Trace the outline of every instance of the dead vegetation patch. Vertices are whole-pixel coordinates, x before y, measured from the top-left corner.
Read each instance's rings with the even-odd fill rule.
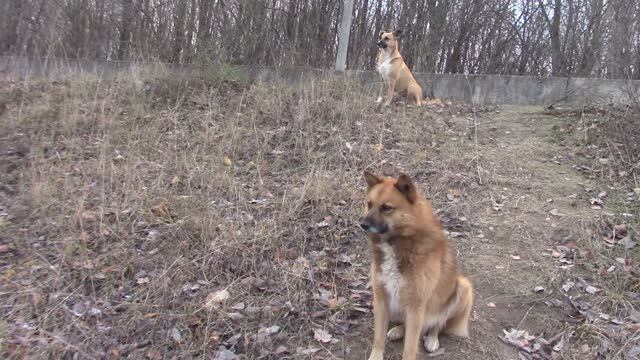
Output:
[[[352,351],[344,342],[359,335],[370,316],[365,244],[355,225],[360,214],[361,170],[378,163],[392,173],[402,169],[411,173],[439,167],[434,155],[448,127],[429,112],[400,107],[386,110],[375,109],[361,87],[333,76],[298,85],[282,83],[254,84],[230,75],[199,78],[189,74],[176,76],[164,70],[144,70],[110,78],[77,77],[54,80],[6,81],[1,86],[5,106],[0,127],[3,145],[0,199],[1,211],[2,350],[6,358],[74,357],[105,358],[220,357],[292,357],[331,353],[342,359]],[[441,104],[437,110],[461,114],[468,110],[463,105]]]

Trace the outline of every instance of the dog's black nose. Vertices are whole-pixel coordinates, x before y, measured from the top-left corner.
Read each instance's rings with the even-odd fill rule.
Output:
[[[360,225],[360,226],[363,230],[368,231],[370,229],[370,225],[368,223],[364,222],[363,221]]]

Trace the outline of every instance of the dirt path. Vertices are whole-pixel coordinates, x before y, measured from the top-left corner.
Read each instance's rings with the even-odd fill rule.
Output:
[[[497,337],[503,334],[503,329],[514,328],[527,330],[530,334],[543,335],[548,339],[564,330],[563,316],[557,308],[550,307],[543,302],[558,295],[559,283],[564,280],[566,273],[546,250],[579,232],[580,219],[591,217],[592,210],[582,205],[575,207],[575,195],[588,187],[588,180],[574,170],[569,163],[563,163],[558,156],[566,152],[563,148],[551,142],[551,128],[558,120],[541,114],[539,108],[507,107],[496,113],[492,112],[480,117],[478,129],[479,139],[478,145],[480,172],[483,184],[473,189],[451,188],[446,205],[434,199],[434,208],[443,208],[452,217],[471,225],[463,227],[455,241],[464,269],[473,280],[476,291],[474,318],[471,337],[467,340],[444,338],[440,341],[446,352],[440,358],[455,359],[518,359],[518,353],[514,347],[505,344]],[[466,141],[462,148],[454,132],[442,153],[454,153],[471,162],[475,150],[473,142]],[[392,359],[400,359],[401,344],[391,344],[387,355]],[[469,166],[469,174],[457,174],[461,177],[474,177],[475,166]],[[546,290],[537,293],[533,290],[539,286]],[[370,337],[372,329],[367,329],[365,339]],[[364,353],[353,358],[367,358]]]

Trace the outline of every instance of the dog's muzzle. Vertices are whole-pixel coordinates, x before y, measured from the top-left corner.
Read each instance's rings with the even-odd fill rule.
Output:
[[[376,43],[377,47],[381,48],[383,49],[387,47],[386,43],[384,41],[380,41]]]
[[[376,224],[372,221],[370,219],[364,218],[360,225],[362,229],[369,233],[374,234],[383,234],[387,232],[389,227],[385,224]]]

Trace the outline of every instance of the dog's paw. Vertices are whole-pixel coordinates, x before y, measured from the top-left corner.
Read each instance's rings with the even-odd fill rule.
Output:
[[[387,335],[387,339],[390,341],[396,341],[401,339],[405,336],[404,335],[405,330],[403,325],[399,325],[392,328],[388,331]]]
[[[424,346],[426,351],[428,352],[432,352],[436,351],[439,347],[439,341],[437,336],[426,336],[424,340]]]
[[[376,101],[374,102],[378,103],[382,102],[383,98],[384,97],[378,97]]]
[[[378,351],[377,351],[374,350],[371,354],[368,360],[383,360],[383,353]]]

